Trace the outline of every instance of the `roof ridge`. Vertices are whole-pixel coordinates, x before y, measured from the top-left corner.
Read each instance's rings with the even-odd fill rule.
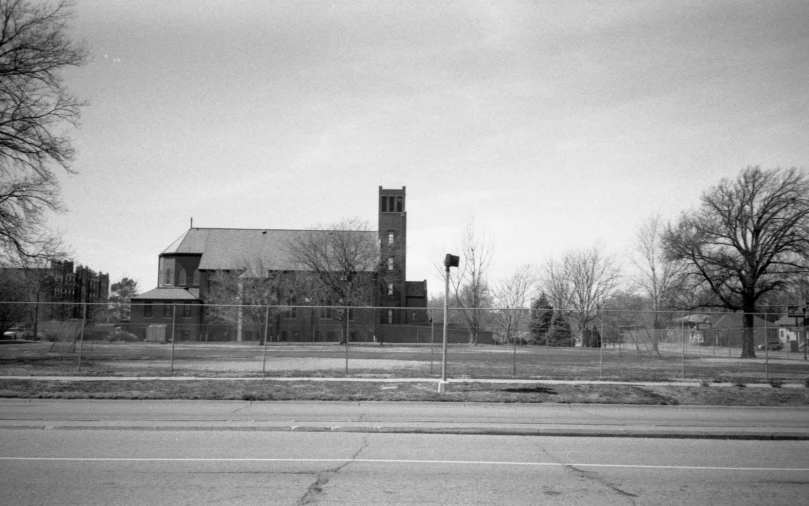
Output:
[[[294,229],[272,228],[248,228],[226,227],[193,227],[188,230],[223,230],[246,231],[285,231],[296,232],[319,231],[338,231],[361,232],[378,232],[378,230],[356,230],[324,229]]]

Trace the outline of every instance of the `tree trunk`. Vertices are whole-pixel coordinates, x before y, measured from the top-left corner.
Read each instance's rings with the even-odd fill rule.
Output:
[[[746,297],[743,304],[744,311],[743,320],[742,349],[741,358],[755,358],[756,356],[755,350],[754,327],[754,317],[755,305],[752,300],[748,302],[749,297]]]

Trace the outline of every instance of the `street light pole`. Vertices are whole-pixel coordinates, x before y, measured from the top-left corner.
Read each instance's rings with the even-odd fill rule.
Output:
[[[443,325],[443,340],[442,351],[443,355],[442,362],[442,378],[438,386],[438,392],[442,393],[446,392],[448,384],[447,379],[447,342],[448,320],[448,309],[449,283],[450,267],[459,267],[459,257],[450,254],[446,254],[444,262],[445,268],[444,320]]]

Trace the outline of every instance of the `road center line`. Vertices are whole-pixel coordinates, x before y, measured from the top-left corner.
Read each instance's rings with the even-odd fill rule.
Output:
[[[690,470],[741,471],[770,471],[809,472],[809,468],[740,467],[710,466],[647,465],[583,463],[579,462],[559,463],[495,461],[424,460],[404,459],[315,459],[289,458],[123,458],[111,457],[107,458],[81,457],[0,457],[0,461],[34,461],[97,462],[214,462],[275,463],[344,463],[415,464],[513,466],[556,467],[620,468],[641,469]]]

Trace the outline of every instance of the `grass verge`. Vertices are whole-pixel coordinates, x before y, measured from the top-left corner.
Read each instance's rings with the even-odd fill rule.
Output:
[[[298,400],[315,401],[376,401],[455,402],[557,403],[587,403],[610,404],[731,406],[809,406],[809,390],[803,389],[762,388],[750,389],[661,386],[645,387],[626,385],[540,385],[469,383],[452,383],[448,393],[438,395],[436,382],[412,383],[316,382],[248,381],[223,381],[209,380],[187,381],[53,381],[7,380],[0,379],[0,397],[11,398],[98,399],[156,399],[286,401]]]

